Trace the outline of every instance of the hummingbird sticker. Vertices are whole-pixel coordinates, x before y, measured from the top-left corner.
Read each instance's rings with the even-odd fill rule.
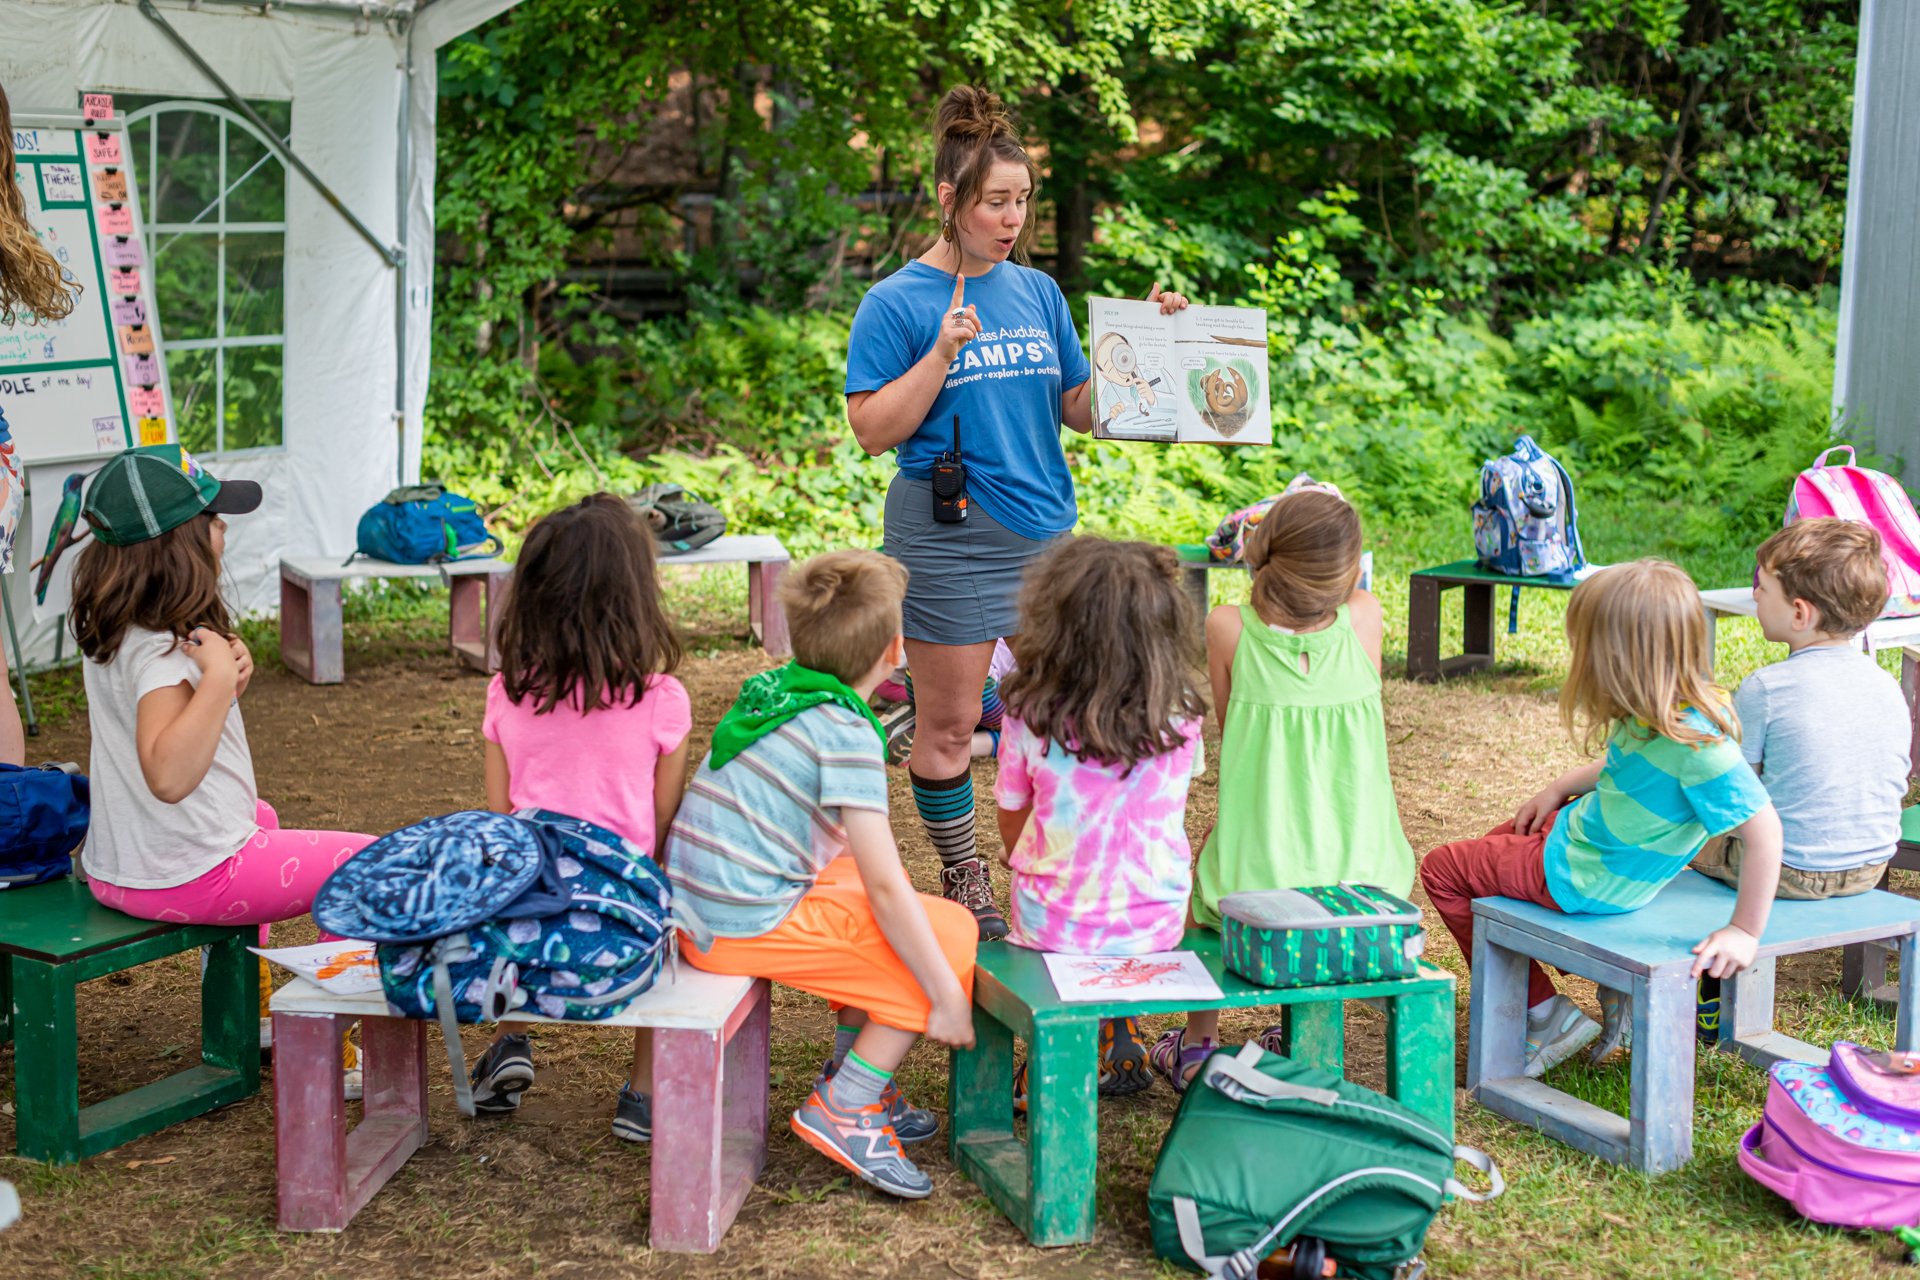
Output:
[[[86,478],[86,472],[68,474],[63,483],[59,507],[52,525],[44,554],[32,567],[39,570],[35,585],[36,604],[44,604],[51,577],[60,558],[69,548],[86,535],[86,529],[77,530],[81,505],[81,491]]]

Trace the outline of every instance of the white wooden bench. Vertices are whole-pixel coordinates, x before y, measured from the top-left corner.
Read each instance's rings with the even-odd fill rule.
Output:
[[[748,576],[748,611],[750,628],[770,656],[787,658],[792,652],[786,620],[776,598],[777,587],[791,561],[791,555],[777,537],[766,535],[722,536],[690,553],[660,556],[659,564],[662,568],[679,566],[696,567],[729,564],[746,564]]]
[[[1748,586],[1700,591],[1701,601],[1707,615],[1709,660],[1713,656],[1717,625],[1720,617],[1755,617],[1758,610],[1752,595],[1752,588]],[[1878,618],[1861,633],[1861,648],[1869,654],[1893,646],[1920,642],[1920,617]]]
[[[303,979],[295,979],[272,996],[278,1223],[286,1231],[340,1231],[427,1138],[428,1021],[393,1016],[380,993],[338,997]],[[707,974],[680,963],[617,1018],[575,1027],[655,1029],[650,1198],[650,1246],[663,1252],[715,1252],[765,1163],[769,1079],[769,1000],[765,980]],[[348,1131],[338,1044],[349,1023],[362,1023],[363,1119]],[[506,1022],[552,1022],[549,1018],[515,1013]]]
[[[498,652],[492,636],[491,610],[511,574],[512,565],[496,558],[477,558],[432,565],[401,564],[359,557],[347,564],[331,557],[301,557],[282,559],[279,628],[282,662],[288,669],[314,685],[344,682],[342,584],[348,579],[437,579],[449,588],[449,647],[463,663],[485,673],[498,668]]]

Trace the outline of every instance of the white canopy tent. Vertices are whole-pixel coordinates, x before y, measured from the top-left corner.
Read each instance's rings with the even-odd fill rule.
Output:
[[[315,0],[263,8],[213,0],[155,6],[106,0],[0,0],[0,77],[17,115],[76,111],[84,91],[199,101],[233,128],[249,128],[216,77],[243,100],[288,102],[292,132],[283,144],[298,161],[285,165],[283,391],[277,445],[202,454],[218,475],[261,480],[268,496],[260,513],[232,522],[226,555],[235,603],[249,611],[277,604],[277,565],[283,554],[350,554],[358,515],[396,484],[418,480],[423,411],[429,372],[434,240],[436,49],[514,4],[513,0],[404,0],[366,5]],[[52,655],[56,625],[46,621],[21,636],[30,661]],[[19,619],[27,620],[27,573],[8,579]],[[163,297],[159,322],[170,364],[176,361]],[[136,178],[151,183],[135,156]],[[171,370],[178,405],[181,376]]]

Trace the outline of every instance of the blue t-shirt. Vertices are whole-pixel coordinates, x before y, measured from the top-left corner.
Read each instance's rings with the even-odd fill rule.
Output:
[[[1064,296],[1052,277],[1008,260],[965,282],[964,302],[974,307],[982,327],[981,335],[963,347],[921,427],[897,449],[897,466],[906,475],[926,479],[939,455],[953,446],[953,415],[960,414],[962,454],[969,474],[969,494],[992,518],[1026,538],[1041,540],[1069,531],[1077,519],[1073,485],[1060,442],[1062,394],[1088,381],[1090,370]],[[915,260],[869,289],[858,309],[850,335],[846,394],[876,390],[901,377],[933,347],[953,296],[954,276]]]

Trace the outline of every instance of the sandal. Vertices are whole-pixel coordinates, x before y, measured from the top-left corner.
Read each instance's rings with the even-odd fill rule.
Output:
[[[1264,1050],[1277,1055],[1286,1056],[1286,1036],[1283,1028],[1279,1023],[1262,1030],[1254,1040]]]
[[[1153,1069],[1163,1077],[1176,1094],[1184,1094],[1190,1077],[1215,1049],[1211,1038],[1205,1038],[1197,1045],[1184,1044],[1184,1028],[1175,1028],[1162,1035],[1149,1052],[1149,1062]]]

